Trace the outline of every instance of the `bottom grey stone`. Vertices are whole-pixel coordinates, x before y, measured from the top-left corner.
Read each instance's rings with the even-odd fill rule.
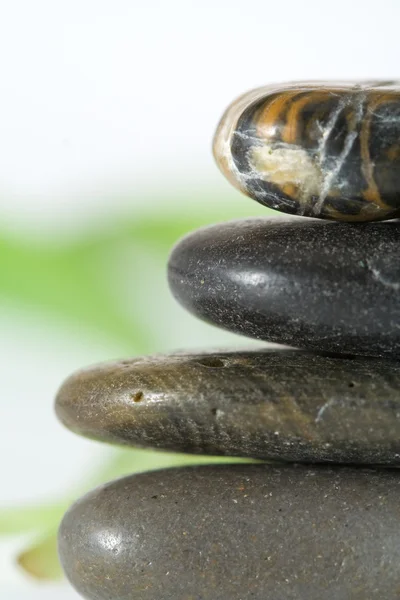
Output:
[[[223,465],[171,469],[128,477],[99,488],[78,501],[65,516],[59,531],[59,552],[64,569],[73,586],[88,600],[267,600],[363,600],[377,598],[398,599],[400,594],[400,473],[395,470],[377,470],[299,466]]]

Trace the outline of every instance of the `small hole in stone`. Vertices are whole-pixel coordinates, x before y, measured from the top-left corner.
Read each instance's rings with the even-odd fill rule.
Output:
[[[205,357],[201,359],[198,359],[196,362],[201,365],[210,368],[222,368],[225,366],[225,362],[222,360],[218,358],[214,357]]]
[[[132,400],[136,403],[137,403],[141,402],[144,396],[144,393],[141,391],[139,391],[132,395]]]
[[[157,495],[153,495],[152,498],[153,499],[158,499],[158,496]]]
[[[216,408],[212,408],[211,411],[212,415],[216,416],[217,414],[217,410]]]
[[[349,388],[351,388],[355,387],[355,383],[353,382],[349,382],[348,385]]]

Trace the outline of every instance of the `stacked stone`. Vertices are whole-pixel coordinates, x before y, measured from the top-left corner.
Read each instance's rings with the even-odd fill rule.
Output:
[[[397,85],[384,82],[352,85],[294,84],[279,88],[261,88],[242,97],[228,109],[217,131],[214,149],[220,168],[237,187],[263,204],[287,213],[316,218],[252,219],[225,223],[195,231],[174,248],[169,263],[169,281],[173,294],[184,307],[202,319],[238,334],[300,348],[177,354],[136,359],[92,367],[70,377],[61,388],[56,402],[59,419],[78,433],[107,442],[201,454],[249,457],[268,461],[261,464],[216,465],[171,469],[127,477],[99,488],[76,503],[64,517],[59,536],[60,555],[67,576],[85,598],[107,600],[289,600],[399,599],[400,581],[400,461],[400,222],[375,222],[400,215],[400,91]]]

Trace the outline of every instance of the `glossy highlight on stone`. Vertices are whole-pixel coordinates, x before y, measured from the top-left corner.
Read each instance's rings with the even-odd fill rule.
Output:
[[[237,456],[303,462],[323,462],[400,465],[400,363],[384,359],[326,356],[295,350],[269,350],[262,351],[201,353],[164,355],[102,364],[78,372],[66,380],[57,396],[56,410],[61,421],[77,433],[108,442],[199,454]]]
[[[398,471],[296,466],[280,467],[231,465],[172,469],[131,476],[100,487],[77,502],[64,517],[59,534],[59,550],[63,568],[72,585],[88,600],[217,600],[305,599],[310,600],[398,600],[400,585],[400,479]]]
[[[400,222],[354,224],[295,218],[277,219],[265,219],[261,218],[227,222],[198,230],[183,238],[175,247],[170,257],[168,273],[170,287],[176,299],[192,313],[209,322],[242,335],[311,350],[379,356],[400,356]]]
[[[396,82],[375,81],[350,83],[318,82],[272,85],[253,90],[237,99],[227,110],[218,127],[214,142],[214,155],[221,170],[234,185],[250,197],[271,208],[291,214],[347,221],[372,221],[392,218],[400,215],[400,84]]]

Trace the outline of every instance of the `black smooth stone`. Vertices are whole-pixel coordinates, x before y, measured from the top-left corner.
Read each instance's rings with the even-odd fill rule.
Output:
[[[184,238],[174,249],[170,258],[168,273],[171,290],[180,303],[191,312],[208,322],[240,334],[273,342],[320,351],[381,356],[400,354],[400,222],[355,224],[326,222],[307,219],[251,219],[224,223],[198,230]]]
[[[245,465],[230,465],[174,469],[132,476],[100,487],[76,503],[65,516],[59,532],[59,550],[63,568],[73,586],[88,600],[267,600],[349,600],[398,600],[400,587],[400,475],[398,471],[337,468],[277,467]]]
[[[400,362],[379,358],[324,356],[297,350],[267,350],[250,352],[224,352],[209,354],[184,354],[150,357],[102,364],[77,372],[67,379],[58,393],[56,403],[57,415],[64,424],[77,433],[107,442],[201,454],[238,456],[299,462],[329,462],[400,465]]]

